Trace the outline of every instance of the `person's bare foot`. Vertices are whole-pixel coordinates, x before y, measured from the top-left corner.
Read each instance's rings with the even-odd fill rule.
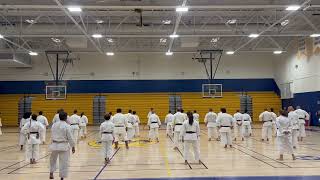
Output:
[[[224,148],[227,148],[227,145],[225,145]]]
[[[230,149],[231,148],[234,146],[230,145]]]
[[[184,163],[185,163],[186,166],[188,163],[186,159]]]
[[[49,175],[49,179],[54,179],[53,173],[50,173]]]
[[[292,154],[292,159],[295,160],[296,160],[296,158],[294,154]]]

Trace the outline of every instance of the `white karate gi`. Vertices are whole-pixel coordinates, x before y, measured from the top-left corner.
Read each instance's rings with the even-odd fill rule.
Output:
[[[284,154],[286,152],[293,154],[293,150],[291,133],[292,129],[292,123],[289,119],[289,118],[283,116],[279,116],[276,120],[277,131],[277,135],[278,149],[279,147],[280,154]]]
[[[108,120],[104,122],[100,125],[100,134],[102,145],[102,153],[104,158],[111,158],[113,152],[112,148],[112,144],[114,139],[114,124],[110,121],[112,120]]]
[[[241,134],[242,138],[249,137],[252,132],[252,128],[251,126],[252,120],[250,115],[246,113],[245,112],[242,116],[242,125]]]
[[[272,117],[272,134],[276,135],[277,127],[276,129],[276,124],[275,124],[277,116],[274,112],[270,112]]]
[[[80,121],[79,128],[80,128],[79,132],[79,136],[82,138],[86,136],[87,134],[87,128],[88,120],[87,116],[83,115],[80,117]]]
[[[39,122],[43,125],[44,129],[43,134],[42,132],[42,136],[40,136],[40,138],[41,142],[45,143],[46,139],[46,130],[48,125],[49,125],[48,121],[46,117],[42,115],[39,115],[37,118],[37,122]]]
[[[173,121],[172,125],[173,123],[174,137],[174,147],[177,148],[178,148],[179,145],[180,135],[181,128],[183,124],[187,119],[184,113],[178,112],[177,111],[174,115]]]
[[[233,115],[235,122],[235,130],[234,130],[235,132],[234,137],[237,138],[237,137],[241,138],[243,137],[242,134],[242,129],[243,115],[239,112],[238,112]]]
[[[197,113],[193,113],[193,120],[199,122],[200,118],[200,115]]]
[[[166,128],[166,134],[172,136],[173,132],[173,124],[172,124],[174,119],[174,115],[170,113],[168,113],[165,118]]]
[[[127,134],[128,140],[131,140],[129,141],[133,140],[133,139],[135,135],[135,130],[133,126],[135,123],[135,118],[133,114],[129,113],[127,115],[126,113],[127,123]]]
[[[305,126],[306,120],[309,120],[310,119],[310,115],[304,110],[300,109],[297,109],[294,111],[298,114],[299,118],[299,137],[301,138],[306,137]]]
[[[135,137],[139,137],[140,135],[139,127],[140,121],[140,120],[139,116],[135,114],[136,115],[133,115],[135,119],[135,123],[133,125],[134,131],[134,135]]]
[[[159,138],[159,135],[158,131],[161,124],[161,122],[158,115],[154,114],[151,114],[149,117],[147,126],[148,125],[150,127],[149,134],[149,139],[151,139],[151,140]]]
[[[298,143],[299,130],[300,126],[299,121],[299,115],[294,111],[292,111],[288,113],[288,117],[291,122],[292,126],[292,143],[293,147],[297,147]]]
[[[190,146],[192,146],[196,162],[200,160],[200,145],[199,141],[200,131],[199,123],[196,121],[195,120],[191,126],[188,121],[185,121],[182,126],[180,134],[181,138],[183,138],[184,142],[184,159],[187,160],[188,160],[190,152]]]
[[[68,174],[69,166],[70,151],[70,147],[74,147],[75,146],[75,142],[72,136],[71,128],[69,124],[68,124],[64,121],[58,121],[52,125],[51,132],[51,136],[52,144],[50,144],[49,149],[51,151],[50,162],[50,173],[53,173],[56,169],[56,165],[58,157],[59,159],[59,176],[62,178],[66,178]]]
[[[68,118],[69,120],[69,121],[71,128],[72,136],[75,142],[78,143],[79,133],[79,131],[80,127],[79,129],[80,121],[80,116],[76,115],[78,114],[74,114]]]
[[[112,121],[113,122],[115,127],[114,128],[114,142],[118,142],[121,139],[125,140],[123,141],[128,141],[127,133],[126,131],[126,127],[128,123],[127,124],[127,119],[125,115],[121,113],[117,113],[113,116]]]
[[[218,117],[216,123],[217,121],[217,125],[221,128],[219,130],[221,137],[221,143],[223,143],[225,145],[232,145],[232,140],[231,127],[233,127],[234,123],[234,117],[229,114],[225,113],[221,113]]]
[[[53,118],[52,123],[53,124],[60,121],[59,114],[58,112],[57,114],[55,114]]]
[[[217,118],[217,114],[213,112],[208,112],[205,116],[204,122],[206,123],[208,130],[208,138],[211,139],[213,135],[213,138],[218,139],[219,137],[217,122],[216,123]]]
[[[22,146],[20,145],[25,145],[27,138],[26,134],[22,133],[21,130],[24,125],[29,121],[30,121],[30,118],[26,119],[22,118],[20,121],[20,125],[19,126],[20,130],[19,137],[19,145]]]
[[[27,138],[26,149],[25,154],[26,152],[26,160],[29,161],[31,160],[29,159],[35,159],[35,160],[39,159],[39,145],[41,142],[41,138],[45,128],[44,127],[41,123],[36,121],[36,120],[27,121],[23,127],[22,126],[21,133],[23,133]]]
[[[272,129],[273,121],[273,117],[271,113],[267,111],[265,111],[259,115],[259,120],[263,122],[262,131],[262,139],[266,140],[268,140],[266,139],[271,140],[272,136]]]

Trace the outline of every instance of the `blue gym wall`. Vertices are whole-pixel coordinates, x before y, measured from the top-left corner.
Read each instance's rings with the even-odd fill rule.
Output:
[[[67,81],[67,92],[70,93],[127,93],[162,92],[202,92],[201,86],[209,81],[205,79],[185,79],[183,80],[73,80]],[[210,82],[217,84],[223,84],[223,92],[234,91],[238,92],[247,91],[274,91],[279,94],[279,89],[277,85],[273,79],[217,79]],[[0,94],[41,94],[45,93],[45,81],[0,81]]]
[[[298,93],[294,94],[294,98],[290,99],[282,100],[282,106],[285,107],[291,106],[291,105],[295,107],[297,106],[301,106],[301,108],[306,110],[306,111],[311,113],[311,120],[310,125],[319,125],[319,121],[316,116],[316,113],[319,109],[320,111],[320,104],[318,104],[318,101],[320,101],[320,91],[316,92],[314,92]]]

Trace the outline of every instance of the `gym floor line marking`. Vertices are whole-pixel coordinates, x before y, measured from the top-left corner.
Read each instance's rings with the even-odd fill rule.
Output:
[[[235,143],[235,145],[239,146],[248,150],[255,153],[267,158],[276,162],[283,165],[289,167],[287,168],[291,168],[292,167],[284,163],[274,159],[265,155],[255,151],[249,148],[243,146]]]
[[[29,163],[26,164],[20,167],[15,169],[16,170],[11,171],[8,173],[6,174],[14,174],[12,173],[27,166],[31,164]],[[38,159],[38,161],[45,158],[49,156],[51,154],[48,154]]]
[[[178,146],[177,149],[179,153],[182,157],[184,159],[183,155]],[[188,165],[191,170],[192,168],[191,166],[188,161],[187,164]],[[171,137],[172,136],[168,136],[170,139],[172,143],[174,143]]]
[[[105,164],[98,173],[95,177],[94,180],[96,180],[98,177],[106,167],[110,162],[111,164],[111,161],[113,158],[118,152],[120,148],[120,146],[112,156],[109,161],[109,163]]]

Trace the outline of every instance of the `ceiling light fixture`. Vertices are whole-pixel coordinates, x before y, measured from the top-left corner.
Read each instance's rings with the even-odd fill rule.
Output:
[[[285,25],[289,24],[289,20],[288,19],[281,22],[281,26],[287,26]]]
[[[167,39],[165,38],[160,38],[160,43],[166,43],[167,41]]]
[[[166,54],[168,56],[172,56],[173,54],[173,52],[169,51],[167,51]]]
[[[213,43],[217,43],[218,42],[220,38],[218,37],[216,38],[212,38],[210,42]]]
[[[173,34],[168,37],[172,38],[176,38],[180,36],[176,34],[175,34]]]
[[[280,50],[277,50],[272,53],[274,54],[282,54],[284,52]]]
[[[4,36],[0,34],[0,39],[3,39],[4,37]]]
[[[111,38],[107,38],[107,40],[109,43],[113,43],[115,41]]]
[[[106,55],[109,56],[114,56],[114,53],[112,52],[107,52]]]
[[[236,52],[232,51],[227,51],[226,54],[228,55],[232,55]]]
[[[228,24],[234,24],[238,21],[235,19],[231,19],[226,22]]]
[[[288,11],[295,11],[301,8],[299,5],[292,5],[290,6],[289,6],[285,9]]]
[[[171,24],[171,20],[162,20],[162,23],[166,25]]]
[[[101,24],[105,21],[101,20],[96,20],[97,25],[98,24]]]
[[[310,37],[320,37],[320,34],[311,34]]]
[[[68,10],[71,12],[81,12],[82,10],[80,7],[76,6],[71,6],[73,7],[68,7]]]
[[[186,12],[190,9],[187,7],[177,7],[176,10],[176,12]]]
[[[93,34],[92,37],[95,38],[102,38],[102,35],[100,34]]]
[[[37,56],[39,54],[37,52],[33,52],[31,51],[30,50],[29,55],[33,56]]]
[[[27,23],[34,24],[35,22],[35,20],[31,19],[27,19],[25,20]]]
[[[247,37],[254,38],[256,38],[260,36],[259,34],[251,34]]]
[[[52,41],[56,43],[61,43],[61,40],[57,38],[51,38]]]

